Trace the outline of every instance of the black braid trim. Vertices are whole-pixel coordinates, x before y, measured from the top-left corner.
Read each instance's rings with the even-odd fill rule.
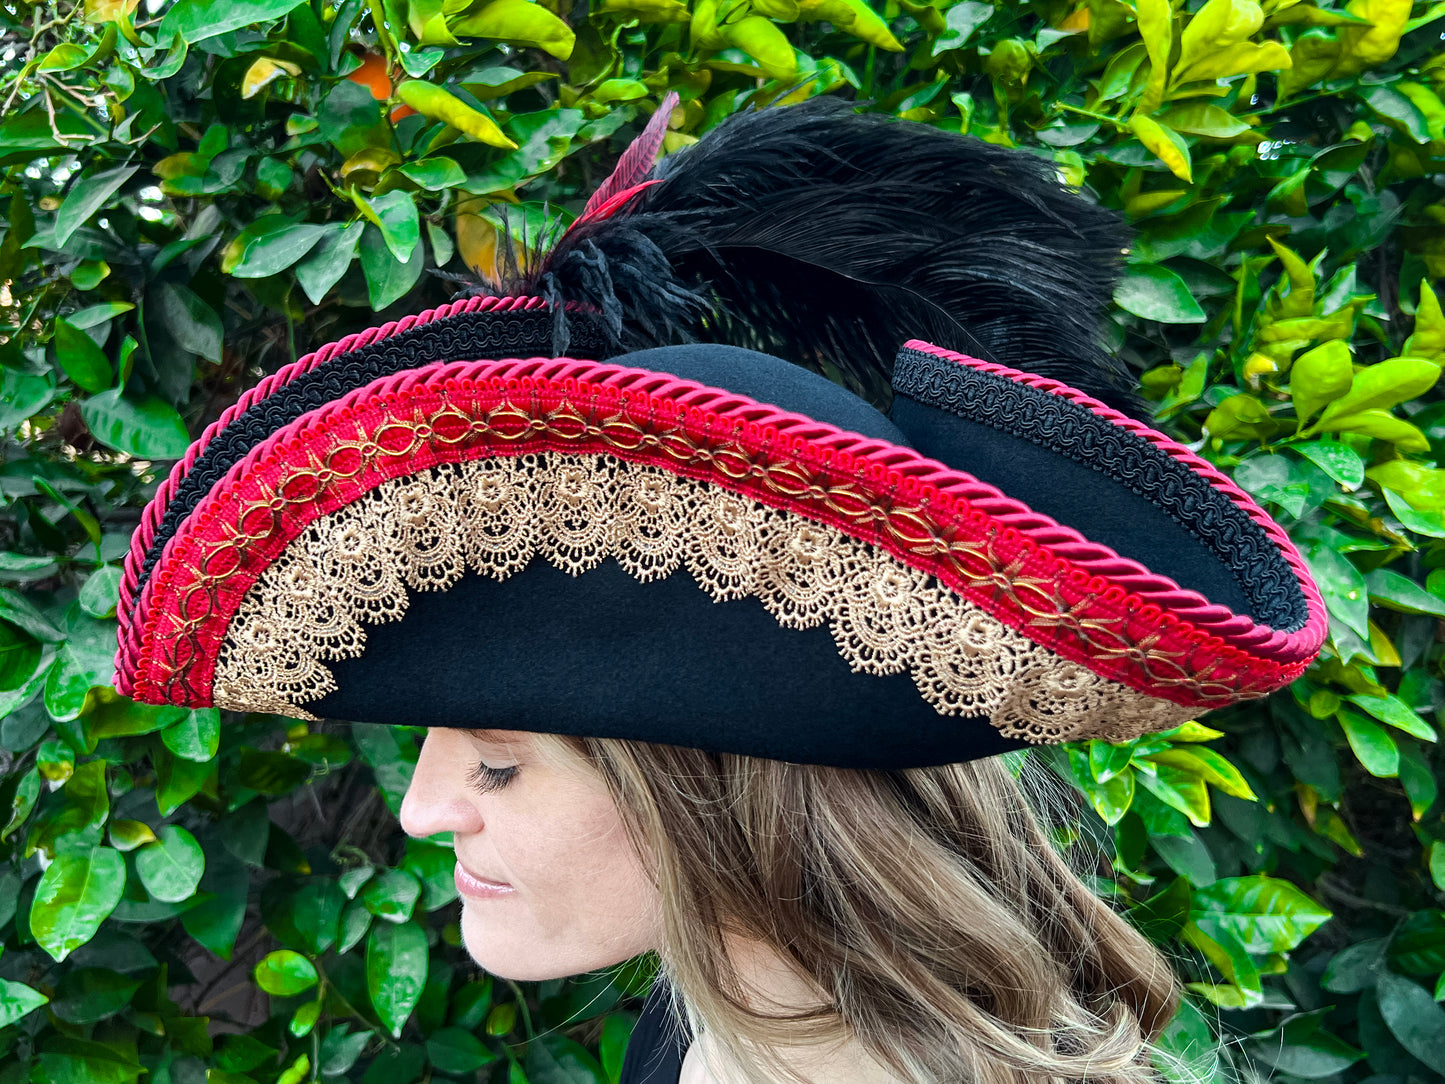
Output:
[[[998,375],[984,372],[924,352],[905,348],[899,352],[892,379],[895,391],[921,403],[1027,441],[1093,469],[1157,507],[1197,539],[1230,572],[1248,601],[1253,619],[1281,632],[1295,632],[1308,622],[1307,604],[1293,570],[1263,529],[1230,498],[1158,446],[1119,427],[1077,403]]]
[[[428,322],[335,357],[301,375],[247,409],[213,437],[177,487],[144,559],[137,590],[145,584],[168,540],[203,497],[258,444],[284,426],[318,408],[376,380],[437,361],[457,361],[553,356],[554,320],[550,309],[467,312]],[[604,358],[616,351],[600,318],[571,311],[567,321],[572,351],[581,358]]]

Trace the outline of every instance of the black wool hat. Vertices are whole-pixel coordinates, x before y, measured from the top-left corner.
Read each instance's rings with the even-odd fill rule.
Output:
[[[209,428],[161,486],[136,535],[123,581],[117,687],[138,700],[375,722],[514,729],[669,743],[809,763],[894,769],[972,759],[1031,742],[1136,736],[1289,683],[1313,660],[1327,629],[1322,602],[1284,531],[1208,462],[1129,416],[1139,408],[1094,337],[1125,239],[1114,216],[1069,193],[1035,157],[818,100],[737,117],[654,168],[669,101],[552,251],[475,296],[335,342],[266,379]]]

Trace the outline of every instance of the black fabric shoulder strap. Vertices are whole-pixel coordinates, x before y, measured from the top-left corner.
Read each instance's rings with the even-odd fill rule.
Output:
[[[672,1013],[670,992],[665,982],[659,979],[653,986],[630,1038],[620,1078],[619,1084],[678,1084],[683,1060],[692,1038],[684,1025]]]

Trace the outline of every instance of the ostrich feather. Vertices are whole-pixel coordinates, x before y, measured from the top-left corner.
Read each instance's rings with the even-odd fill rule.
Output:
[[[672,155],[646,173],[650,184],[601,219],[579,219],[543,259],[503,290],[537,292],[558,302],[579,302],[604,315],[620,350],[705,339],[760,349],[832,375],[879,402],[886,399],[892,362],[901,343],[915,337],[996,362],[1060,379],[1125,410],[1137,409],[1127,377],[1098,344],[1098,327],[1113,288],[1129,233],[1115,215],[1065,188],[1042,159],[915,123],[855,111],[851,103],[822,98],[735,116],[685,151]],[[559,336],[565,341],[565,312],[558,304]],[[625,178],[637,184],[635,157]]]

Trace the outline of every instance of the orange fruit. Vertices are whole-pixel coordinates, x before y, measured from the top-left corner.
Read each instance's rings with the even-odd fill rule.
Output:
[[[360,67],[348,74],[346,78],[367,88],[376,100],[385,100],[390,98],[392,93],[392,83],[385,58],[378,54],[369,52],[362,55]]]

